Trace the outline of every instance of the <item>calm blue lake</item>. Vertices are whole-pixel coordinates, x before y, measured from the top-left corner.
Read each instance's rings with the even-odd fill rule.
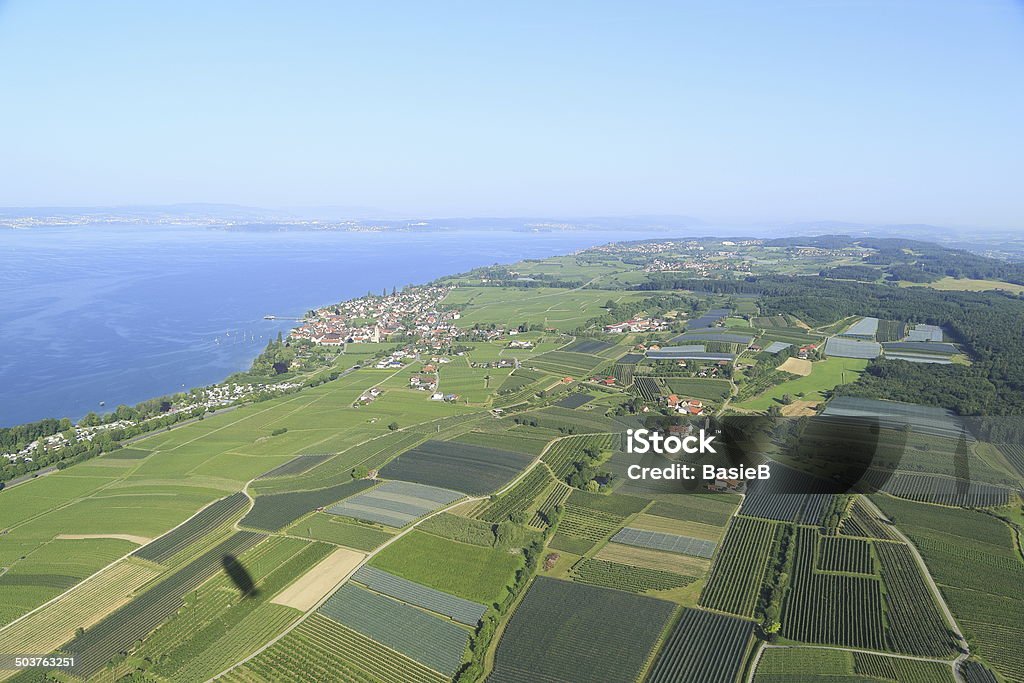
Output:
[[[244,370],[271,338],[295,323],[262,320],[265,314],[299,316],[311,308],[386,288],[424,282],[480,265],[553,255],[626,237],[609,231],[532,233],[511,231],[410,233],[293,232],[240,233],[196,228],[80,226],[0,231],[0,425],[4,426],[51,416],[77,418],[105,403],[107,409],[190,387],[215,383],[234,371]],[[628,233],[631,240],[665,233]]]

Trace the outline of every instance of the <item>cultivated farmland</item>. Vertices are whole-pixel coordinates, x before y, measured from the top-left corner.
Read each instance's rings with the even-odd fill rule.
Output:
[[[184,595],[208,579],[220,568],[224,555],[240,553],[265,537],[260,534],[242,531],[237,533],[178,570],[162,581],[70,642],[63,650],[76,656],[75,675],[89,677],[98,671],[117,653],[128,648],[137,640],[147,635],[178,610]]]
[[[483,616],[486,609],[484,605],[461,598],[402,578],[371,566],[363,566],[354,575],[354,580],[377,592],[442,615],[469,626],[475,626]]]
[[[700,597],[700,604],[706,607],[743,616],[752,616],[770,554],[774,526],[767,522],[738,516],[732,522],[713,565],[711,576]]]
[[[461,491],[471,495],[481,495],[499,489],[517,476],[531,461],[531,456],[521,453],[452,442],[428,441],[402,454],[380,471],[383,477]]]
[[[333,457],[335,454],[310,454],[308,455],[300,455],[287,462],[272,469],[260,476],[258,479],[267,479],[271,478],[295,475],[304,473],[323,462]]]
[[[672,534],[633,528],[625,527],[613,536],[612,540],[617,543],[711,559],[717,544],[711,541]]]
[[[432,615],[393,599],[351,584],[345,584],[318,610],[321,614],[386,646],[432,669],[450,675],[459,667],[470,633],[449,621]]]
[[[164,563],[177,553],[236,515],[249,503],[244,493],[239,492],[216,501],[179,526],[131,554],[137,557],[159,563]]]
[[[686,609],[663,648],[648,680],[652,683],[734,683],[742,665],[753,631],[753,623],[733,617],[715,614],[696,609]]]
[[[334,680],[346,683],[360,683],[379,680],[385,683],[443,683],[450,678],[418,662],[324,616],[315,613],[271,647],[219,679],[228,683],[275,683],[279,681],[293,681],[307,683]]]
[[[493,673],[488,680],[492,683],[579,681],[632,682],[640,676],[653,649],[674,608],[672,603],[620,591],[538,577],[513,615],[498,645]]]
[[[288,530],[289,535],[321,541],[366,551],[372,550],[391,538],[393,534],[378,528],[366,524],[352,523],[347,522],[335,515],[319,512],[297,523]]]
[[[154,569],[128,561],[121,561],[79,585],[49,605],[3,630],[0,636],[4,648],[16,652],[49,653],[71,639],[78,627],[89,627],[128,600],[132,593],[158,574]]]
[[[804,642],[840,645],[870,649],[883,649],[885,645],[885,633],[883,627],[883,603],[881,583],[878,579],[847,575],[818,573],[814,571],[818,538],[817,530],[802,527],[797,530],[794,543],[795,560],[791,586],[785,601],[782,619],[782,634],[787,638]]]
[[[821,571],[846,572],[864,574],[873,574],[870,543],[861,539],[838,536],[825,536],[820,539],[819,552],[819,563],[818,567]]]
[[[368,491],[351,497],[327,509],[327,513],[400,528],[433,511],[441,508],[463,497],[461,492],[402,481],[388,481]]]
[[[327,488],[276,494],[263,495],[256,498],[252,508],[239,524],[247,527],[271,531],[279,530],[312,511],[341,499],[358,493],[374,485],[373,480],[351,480],[347,483]]]
[[[881,575],[886,587],[887,638],[889,647],[896,651],[923,656],[946,657],[955,652],[955,644],[949,633],[945,620],[935,605],[930,591],[908,547],[902,544],[880,542],[875,544],[881,567]]]
[[[541,466],[536,466],[510,490],[495,500],[490,502],[473,516],[495,523],[504,521],[520,513],[525,514],[531,507],[534,502],[554,480],[548,468]]]
[[[619,435],[609,434],[596,434],[594,435],[579,435],[561,439],[553,443],[541,459],[550,466],[556,477],[563,479],[573,471],[573,463],[583,458],[583,452],[589,448],[601,452],[612,450]]]
[[[572,568],[571,578],[578,582],[636,593],[643,593],[649,591],[667,590],[688,585],[697,578],[668,571],[645,568],[599,559],[583,559]]]
[[[409,580],[483,604],[491,604],[507,596],[506,586],[512,583],[516,570],[523,566],[520,554],[510,554],[507,550],[468,544],[417,531],[413,531],[386,548],[371,560],[371,565]]]

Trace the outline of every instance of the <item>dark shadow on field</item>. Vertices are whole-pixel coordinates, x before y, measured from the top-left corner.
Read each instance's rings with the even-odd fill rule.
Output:
[[[243,598],[251,598],[258,595],[258,590],[249,572],[235,556],[228,554],[222,558],[222,565],[228,576],[239,590]]]

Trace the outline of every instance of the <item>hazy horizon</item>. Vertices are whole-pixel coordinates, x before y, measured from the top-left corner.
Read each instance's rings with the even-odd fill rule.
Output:
[[[305,4],[298,8],[254,3],[139,5],[11,0],[0,3],[0,59],[9,66],[0,123],[7,132],[0,181],[0,205],[14,207],[163,205],[202,202],[255,206],[348,208],[363,217],[484,216],[504,217],[693,216],[710,224],[834,222],[1022,229],[1024,215],[1018,184],[1024,167],[1024,93],[1017,87],[1024,62],[1024,4],[1015,0],[971,3],[923,1],[854,3],[795,0],[780,7],[748,2],[518,4],[514,6]]]

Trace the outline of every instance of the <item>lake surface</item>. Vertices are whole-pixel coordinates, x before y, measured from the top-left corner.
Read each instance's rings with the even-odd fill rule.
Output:
[[[464,231],[421,233],[303,232],[232,232],[189,227],[123,227],[104,225],[0,231],[0,427],[52,416],[78,418],[91,410],[102,411],[191,387],[211,384],[247,367],[273,337],[297,323],[264,320],[263,315],[300,316],[311,308],[393,287],[421,283],[478,266],[559,254],[619,239],[641,239],[666,233],[587,231],[556,232]]]

